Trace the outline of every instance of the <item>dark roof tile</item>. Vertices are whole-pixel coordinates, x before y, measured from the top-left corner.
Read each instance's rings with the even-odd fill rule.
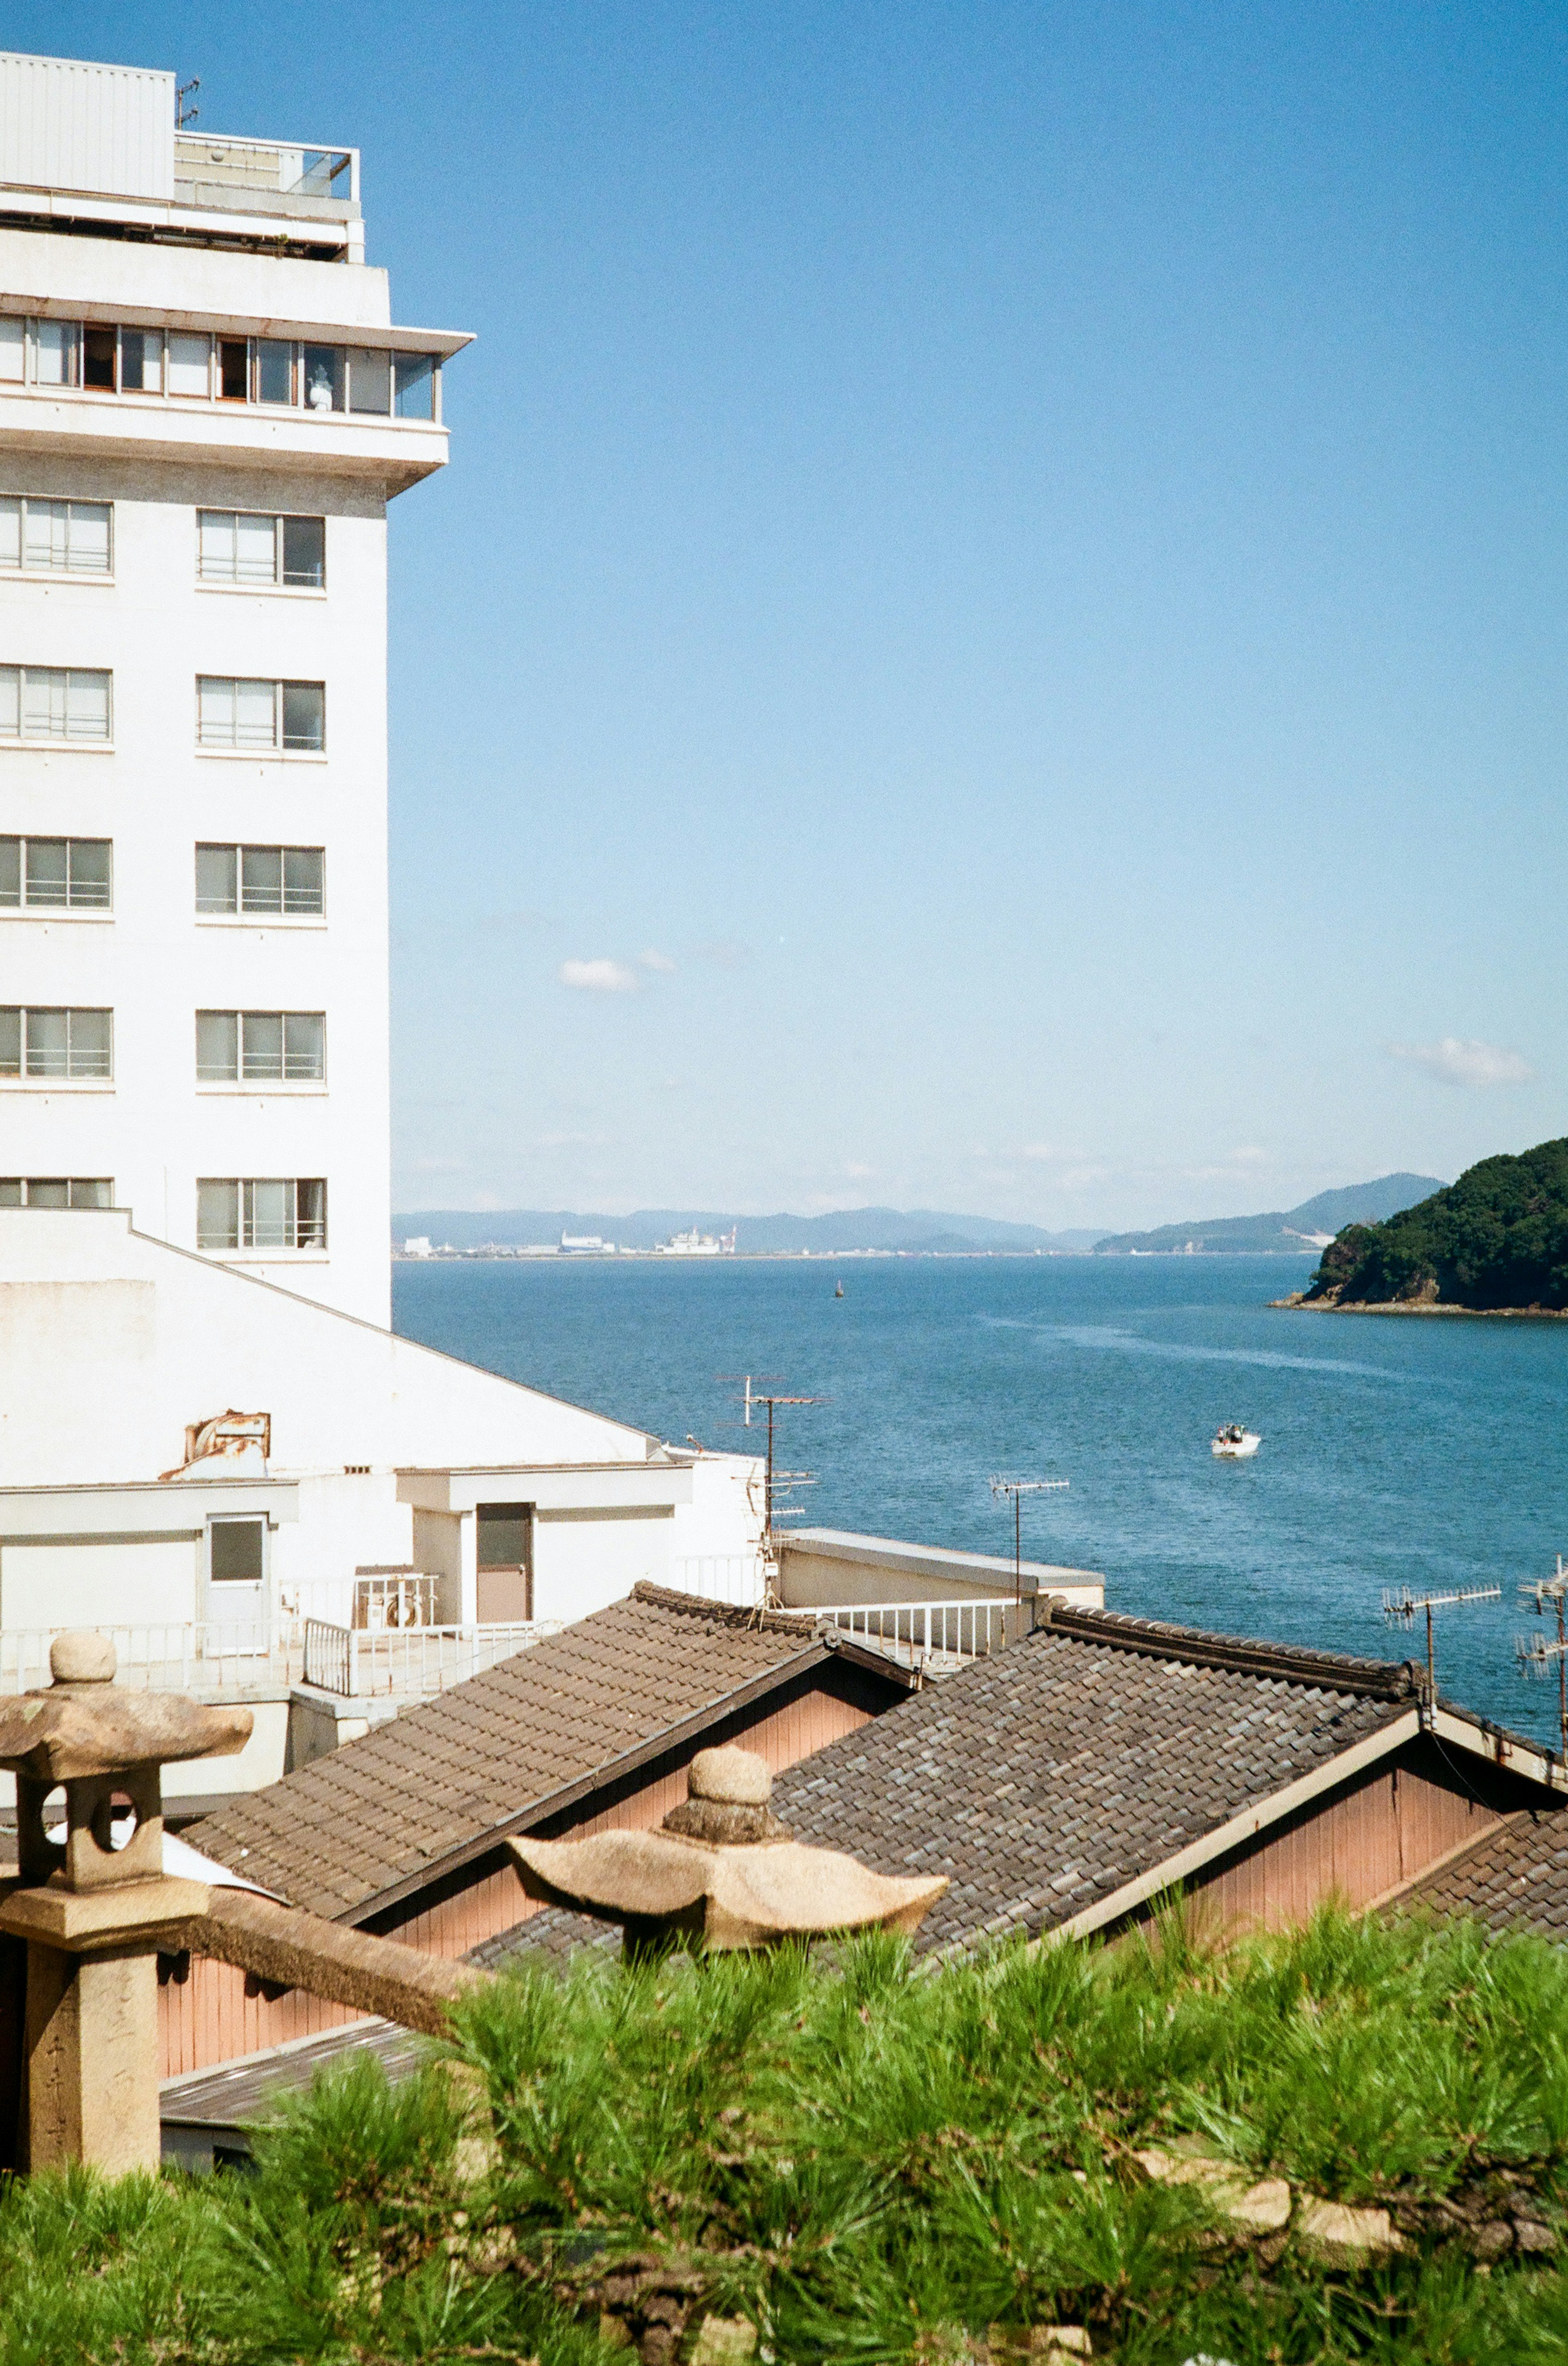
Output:
[[[244,1795],[189,1830],[190,1844],[292,1902],[332,1919],[363,1915],[390,1890],[475,1846],[554,1797],[710,1710],[722,1718],[725,1703],[746,1688],[826,1657],[811,1620],[733,1609],[644,1585],[627,1597],[254,1794]]]

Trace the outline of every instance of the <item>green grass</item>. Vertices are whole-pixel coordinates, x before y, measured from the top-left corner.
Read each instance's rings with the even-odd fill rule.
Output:
[[[492,1982],[463,2008],[456,2078],[439,2066],[396,2090],[367,2063],[324,2079],[262,2140],[257,2175],[105,2186],[82,2178],[15,2186],[0,2204],[0,2363],[326,2360],[336,2366],[536,2358],[544,2366],[610,2359],[598,2335],[604,2281],[630,2259],[700,2282],[700,2308],[749,2318],[778,2361],[958,2359],[991,2325],[1087,2324],[1097,2353],[1139,2366],[1176,2366],[1200,2352],[1243,2366],[1313,2360],[1556,2361],[1568,2355],[1568,2299],[1556,2267],[1509,2256],[1484,2273],[1462,2243],[1439,2235],[1430,2204],[1506,2190],[1551,2225],[1568,2215],[1568,1956],[1538,1942],[1326,1914],[1294,1937],[1206,1952],[1172,1913],[1146,1942],[1024,1952],[922,1976],[897,1944],[866,1942],[830,1965],[794,1955],[532,1973]],[[1385,2269],[1354,2274],[1219,2243],[1196,2191],[1148,2185],[1130,2159],[1137,2146],[1181,2140],[1344,2202],[1397,2202],[1427,2228]]]

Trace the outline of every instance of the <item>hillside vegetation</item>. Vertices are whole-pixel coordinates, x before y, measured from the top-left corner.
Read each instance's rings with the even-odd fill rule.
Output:
[[[496,1979],[465,2005],[456,2074],[435,2066],[396,2090],[368,2063],[324,2080],[261,2142],[257,2175],[104,2184],[82,2175],[15,2183],[0,2203],[0,2366],[248,2366],[308,2359],[330,2366],[452,2366],[463,2360],[577,2366],[740,2360],[972,2366],[1084,2354],[1137,2366],[1467,2362],[1542,2366],[1568,2355],[1568,2292],[1556,2266],[1568,2197],[1568,1956],[1540,1941],[1325,1913],[1305,1932],[1221,1951],[1202,1945],[1179,1914],[1119,1947],[1063,1944],[917,1975],[902,1947],[881,1940],[846,1949],[837,1966],[792,1953],[625,1969],[600,1962]],[[1313,2233],[1316,2198],[1385,2211],[1382,2262]],[[1051,2346],[1046,2327],[1073,2327],[1075,2349]]]
[[[1483,1311],[1505,1308],[1558,1310],[1568,1307],[1568,1139],[1557,1139],[1518,1155],[1497,1155],[1471,1167],[1453,1183],[1381,1224],[1350,1224],[1327,1248],[1305,1294],[1306,1301],[1338,1304],[1438,1303]]]

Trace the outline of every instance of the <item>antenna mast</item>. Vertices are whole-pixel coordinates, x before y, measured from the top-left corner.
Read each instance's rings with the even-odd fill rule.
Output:
[[[744,1406],[741,1426],[751,1427],[754,1414],[766,1405],[767,1432],[762,1543],[765,1560],[774,1559],[774,1524],[778,1517],[801,1516],[806,1506],[780,1506],[777,1498],[797,1487],[817,1484],[814,1473],[779,1470],[775,1463],[776,1412],[778,1407],[815,1405],[830,1401],[822,1395],[783,1393],[776,1376],[730,1375],[719,1378],[743,1383],[743,1395],[735,1401]]]
[[[1565,1624],[1565,1598],[1568,1594],[1568,1575],[1562,1554],[1556,1556],[1556,1573],[1553,1578],[1520,1587],[1524,1598],[1532,1601],[1536,1616],[1542,1616],[1547,1601],[1555,1605],[1557,1639],[1554,1644],[1539,1636],[1516,1638],[1516,1659],[1521,1673],[1545,1678],[1555,1662],[1559,1686],[1560,1747],[1563,1767],[1568,1771],[1568,1628]]]
[[[185,102],[201,87],[199,77],[193,77],[190,81],[178,87],[175,94],[176,105],[176,130],[196,121],[200,109],[194,106],[187,107]]]
[[[1014,1514],[1015,1572],[1015,1606],[1021,1604],[1021,1502],[1023,1495],[1067,1490],[1071,1482],[1065,1479],[1021,1479],[992,1476],[989,1483],[993,1497],[999,1499],[1013,1498]]]
[[[1411,1627],[1417,1612],[1425,1612],[1429,1706],[1437,1706],[1433,1623],[1433,1613],[1437,1608],[1501,1599],[1501,1589],[1496,1585],[1413,1596],[1407,1587],[1396,1590],[1385,1589],[1383,1595],[1383,1615],[1386,1623]]]

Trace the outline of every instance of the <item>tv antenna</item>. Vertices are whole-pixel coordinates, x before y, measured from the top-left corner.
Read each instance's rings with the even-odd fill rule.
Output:
[[[1440,1607],[1501,1599],[1501,1588],[1496,1585],[1412,1596],[1408,1587],[1383,1591],[1383,1615],[1386,1623],[1412,1626],[1417,1613],[1425,1612],[1429,1705],[1437,1705],[1433,1627],[1433,1612]]]
[[[200,109],[194,106],[187,107],[185,102],[201,87],[199,77],[195,77],[176,89],[176,130],[182,129],[196,120]]]
[[[744,1406],[742,1426],[751,1427],[755,1411],[760,1422],[762,1408],[766,1407],[767,1435],[766,1459],[763,1542],[765,1551],[771,1553],[776,1519],[804,1516],[805,1504],[779,1504],[778,1496],[819,1482],[811,1471],[780,1470],[775,1457],[777,1408],[812,1405],[830,1401],[823,1396],[785,1392],[778,1376],[726,1375],[719,1378],[743,1383],[744,1394],[736,1401]]]
[[[1522,1673],[1545,1679],[1555,1663],[1558,1677],[1561,1755],[1564,1768],[1568,1770],[1568,1626],[1565,1622],[1565,1599],[1568,1595],[1568,1571],[1560,1553],[1556,1558],[1556,1576],[1521,1587],[1523,1597],[1532,1601],[1537,1617],[1541,1616],[1548,1602],[1554,1604],[1558,1639],[1552,1643],[1539,1636],[1516,1638],[1516,1660]]]
[[[1069,1480],[1036,1478],[1024,1479],[992,1476],[990,1481],[991,1492],[995,1499],[1012,1498],[1014,1511],[1015,1575],[1015,1605],[1021,1604],[1021,1504],[1023,1495],[1067,1490],[1070,1483]]]

